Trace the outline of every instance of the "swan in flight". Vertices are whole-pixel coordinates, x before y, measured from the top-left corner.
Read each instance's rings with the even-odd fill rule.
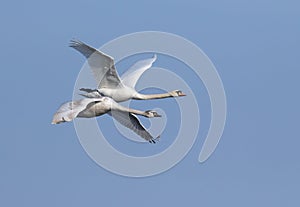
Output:
[[[143,100],[154,99],[158,99],[171,97],[175,97],[186,96],[183,92],[179,90],[175,90],[167,93],[157,94],[142,94],[137,92],[134,88],[137,82],[140,77],[147,69],[151,67],[153,63],[156,59],[156,54],[153,58],[139,61],[131,67],[136,69],[134,72],[125,74],[122,79],[119,76],[115,67],[114,59],[108,55],[80,41],[76,40],[71,40],[70,47],[74,48],[86,57],[89,65],[98,84],[98,92],[104,96],[112,97],[116,102],[122,102],[131,99]],[[91,89],[88,89],[83,88],[79,90],[87,92]]]
[[[84,118],[88,118],[100,116],[107,113],[115,119],[121,124],[126,127],[130,129],[143,138],[151,143],[155,143],[155,140],[160,137],[153,138],[151,134],[146,130],[139,120],[134,114],[144,116],[149,118],[156,117],[162,117],[156,111],[150,110],[146,111],[142,111],[125,107],[122,106],[109,97],[104,97],[100,96],[93,98],[85,98],[75,101],[68,102],[61,105],[60,107],[54,115],[53,119],[52,124],[58,124],[64,122],[69,122],[78,117]]]

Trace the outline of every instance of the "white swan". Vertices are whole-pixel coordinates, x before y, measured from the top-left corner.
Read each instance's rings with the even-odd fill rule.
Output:
[[[99,96],[96,98],[85,98],[80,100],[69,102],[62,104],[53,117],[52,124],[58,124],[63,122],[67,122],[71,121],[77,117],[85,118],[89,118],[103,115],[104,114],[109,114],[121,124],[130,129],[143,138],[151,143],[155,143],[155,141],[158,137],[154,139],[151,134],[147,131],[134,114],[141,115],[149,118],[156,117],[162,117],[156,111],[150,110],[144,112],[139,110],[132,109],[124,107],[117,103],[112,99],[108,97],[103,97]]]
[[[115,68],[114,59],[108,55],[80,41],[76,40],[72,40],[70,43],[70,47],[74,48],[81,53],[86,57],[98,84],[98,91],[105,96],[112,97],[115,101],[120,102],[125,101],[131,99],[143,100],[152,99],[159,99],[163,98],[185,96],[183,92],[179,90],[175,90],[167,93],[159,94],[142,94],[137,92],[134,88],[136,83],[140,77],[146,70],[152,66],[152,63],[157,59],[155,54],[153,58],[139,61],[132,66],[132,67],[137,69],[132,73],[128,74],[128,73],[125,74],[123,79],[121,80]],[[90,90],[83,88],[79,90],[85,91]]]

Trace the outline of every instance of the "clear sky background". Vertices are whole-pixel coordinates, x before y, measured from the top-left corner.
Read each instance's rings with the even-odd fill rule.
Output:
[[[126,2],[86,0],[82,1],[29,1],[6,1],[0,3],[1,47],[0,51],[1,65],[0,85],[2,90],[1,107],[0,172],[0,206],[122,206],[227,206],[299,206],[300,170],[299,132],[300,100],[299,96],[300,58],[300,5],[298,1],[273,1],[269,0],[242,1],[238,0],[220,1],[134,1]],[[199,101],[203,100],[200,111],[203,125],[196,143],[183,161],[170,170],[160,175],[140,179],[123,177],[111,173],[98,166],[86,154],[79,142],[72,124],[54,126],[50,124],[53,115],[59,104],[71,98],[75,80],[84,61],[83,57],[67,47],[70,39],[75,37],[97,47],[121,35],[146,30],[153,30],[169,32],[185,37],[196,44],[210,57],[222,78],[227,97],[228,107],[227,121],[223,136],[215,152],[209,160],[202,164],[196,162],[209,125],[209,102],[203,86],[199,88]],[[184,74],[174,62],[174,70],[195,84],[193,74]],[[178,122],[169,120],[165,137],[172,137],[172,125]],[[110,117],[99,117],[99,124],[110,126]],[[129,147],[131,143],[117,134],[113,136]],[[126,67],[133,63],[129,60],[120,65],[120,71],[125,71]],[[172,100],[158,102],[152,101],[153,106],[160,104],[172,105]],[[162,55],[155,66],[165,66]],[[143,108],[143,103],[136,103],[138,108]],[[165,144],[163,140],[154,148]],[[179,109],[170,107],[176,113]]]

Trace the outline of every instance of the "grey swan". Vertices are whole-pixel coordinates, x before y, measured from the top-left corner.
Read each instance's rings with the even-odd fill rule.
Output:
[[[151,143],[155,143],[155,140],[161,136],[154,138],[144,127],[139,120],[135,115],[139,115],[150,118],[155,117],[162,117],[157,112],[152,110],[144,111],[129,108],[122,106],[109,97],[104,97],[99,94],[98,96],[94,94],[94,98],[84,98],[79,100],[63,103],[59,108],[53,117],[52,124],[57,124],[65,122],[69,122],[76,118],[90,118],[100,116],[104,114],[108,114],[124,126],[130,129],[143,138]]]

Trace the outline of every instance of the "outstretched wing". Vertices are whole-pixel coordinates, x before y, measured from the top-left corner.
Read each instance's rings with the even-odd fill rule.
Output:
[[[98,98],[88,98],[90,99],[84,98],[86,99],[83,99],[75,101],[67,102],[61,105],[53,117],[52,124],[58,124],[63,122],[67,122],[71,121],[78,116],[78,114],[87,108],[89,104],[93,103],[97,101],[98,101],[102,100]]]
[[[129,87],[134,88],[137,82],[140,77],[147,69],[151,68],[152,65],[155,61],[157,57],[155,54],[152,58],[139,61],[134,64],[126,73],[122,75],[121,79],[123,84]]]
[[[80,41],[76,40],[71,40],[70,42],[70,46],[78,51],[86,57],[89,65],[97,82],[98,86],[98,88],[108,87],[109,88],[115,88],[121,85],[122,84],[118,74],[115,68],[114,62],[113,58],[106,54]]]
[[[114,110],[110,112],[107,113],[110,115],[121,124],[126,127],[130,129],[140,136],[151,143],[155,143],[155,141],[152,136],[144,127],[140,122],[138,118],[134,115],[130,113],[121,111]]]

